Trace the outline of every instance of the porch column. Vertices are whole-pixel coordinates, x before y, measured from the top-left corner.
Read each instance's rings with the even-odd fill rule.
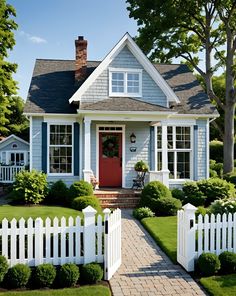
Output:
[[[90,183],[91,173],[92,175],[91,164],[91,120],[89,119],[84,119],[84,171],[83,169],[84,176],[84,180]]]
[[[169,178],[168,161],[168,151],[167,130],[167,126],[166,124],[162,124],[162,181],[165,186],[169,187]]]

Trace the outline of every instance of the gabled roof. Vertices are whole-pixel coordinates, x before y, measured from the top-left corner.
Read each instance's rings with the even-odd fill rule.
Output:
[[[13,134],[9,136],[0,141],[0,146],[1,148],[5,146],[6,144],[7,146],[7,142],[12,139],[13,140],[19,141],[27,145],[29,145],[29,144],[28,142]]]
[[[120,52],[126,45],[132,53],[146,71],[156,83],[160,88],[166,96],[168,101],[171,102],[179,103],[179,99],[163,78],[148,59],[140,49],[129,34],[130,33],[126,33],[121,39],[98,66],[82,85],[73,95],[69,100],[70,104],[74,101],[80,101],[81,97],[92,84],[98,77],[108,66],[112,61]]]

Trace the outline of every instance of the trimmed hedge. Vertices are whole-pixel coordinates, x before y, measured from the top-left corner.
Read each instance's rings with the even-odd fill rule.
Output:
[[[164,198],[157,199],[155,205],[156,206],[155,210],[155,214],[158,216],[174,216],[176,215],[178,210],[182,207],[182,205],[181,201],[172,197],[162,197]]]
[[[54,182],[49,189],[49,193],[46,199],[46,202],[50,204],[56,204],[63,205],[67,205],[69,201],[68,197],[69,191],[69,190],[66,185],[62,180],[57,180],[59,181]]]
[[[58,274],[58,281],[60,286],[63,287],[70,287],[75,286],[78,281],[80,275],[79,270],[79,269],[77,266],[77,265],[70,263],[66,263],[60,267]]]
[[[144,218],[153,217],[156,215],[151,211],[151,209],[147,207],[142,207],[140,208],[134,209],[133,211],[133,215],[136,219],[141,220]]]
[[[103,211],[102,210],[99,199],[95,196],[82,196],[75,198],[72,202],[72,208],[77,210],[80,211],[81,211],[88,206],[91,206],[99,212]]]
[[[226,274],[229,273],[235,273],[236,271],[236,254],[232,252],[225,251],[219,255],[219,259],[221,264],[221,272]]]
[[[42,264],[38,266],[35,269],[33,277],[33,280],[37,287],[41,288],[46,287],[51,287],[56,277],[56,271],[55,267],[51,264]]]
[[[16,265],[8,269],[8,271],[5,277],[5,283],[7,287],[7,288],[12,289],[17,288],[21,288],[26,286],[29,280],[31,273],[31,269],[27,265],[21,264],[16,264]]]
[[[198,266],[201,274],[205,276],[210,276],[214,275],[219,271],[221,266],[220,263],[218,256],[212,253],[203,253],[199,256],[198,261]]]
[[[70,187],[69,192],[70,200],[73,201],[73,199],[82,196],[89,196],[93,195],[93,188],[92,184],[89,183],[83,180],[79,180],[81,181],[74,182]]]
[[[7,260],[4,256],[0,255],[0,283],[2,282],[4,278],[7,273],[9,265],[8,264]]]
[[[90,284],[94,284],[100,281],[103,277],[103,270],[99,264],[97,263],[90,263],[81,267],[81,278],[84,283]]]

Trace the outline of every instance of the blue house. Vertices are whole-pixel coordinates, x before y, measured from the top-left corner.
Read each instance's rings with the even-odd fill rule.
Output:
[[[148,164],[150,169],[148,176],[149,180],[159,180],[169,187],[179,186],[187,180],[197,180],[209,177],[209,123],[218,116],[217,110],[212,104],[193,74],[186,65],[178,64],[152,64],[127,32],[102,61],[87,61],[87,41],[81,36],[75,41],[76,55],[76,60],[54,60],[42,59],[36,60],[34,71],[24,112],[30,119],[30,168],[44,171],[47,175],[49,181],[64,180],[68,185],[77,180],[82,179],[90,182],[92,176],[96,176],[100,187],[114,187],[131,188],[133,179],[136,175],[134,166],[137,161],[142,160]]]

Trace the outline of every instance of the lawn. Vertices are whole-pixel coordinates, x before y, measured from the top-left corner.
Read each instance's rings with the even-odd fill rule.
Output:
[[[175,216],[172,216],[168,217],[158,217],[141,219],[143,220],[141,222],[143,225],[152,236],[156,242],[161,248],[175,264],[177,261],[177,217]]]
[[[30,217],[34,219],[40,216],[43,220],[44,219],[48,217],[52,218],[56,217],[60,218],[64,216],[66,219],[70,216],[75,217],[79,216],[83,217],[82,213],[79,211],[69,208],[57,206],[40,206],[42,205],[34,206],[19,206],[3,205],[1,206],[0,207],[0,221],[5,218],[9,220],[16,218],[17,220],[21,218],[22,217],[26,219]]]
[[[99,285],[95,286],[86,286],[78,288],[71,288],[56,290],[43,290],[23,291],[18,291],[6,292],[0,293],[1,296],[28,296],[32,295],[37,296],[95,296],[93,295],[100,296],[109,296],[111,295],[110,291],[107,287]]]
[[[219,296],[235,296],[236,294],[236,274],[231,274],[233,275],[215,276],[204,278],[201,279],[200,282],[203,285],[210,295]]]

